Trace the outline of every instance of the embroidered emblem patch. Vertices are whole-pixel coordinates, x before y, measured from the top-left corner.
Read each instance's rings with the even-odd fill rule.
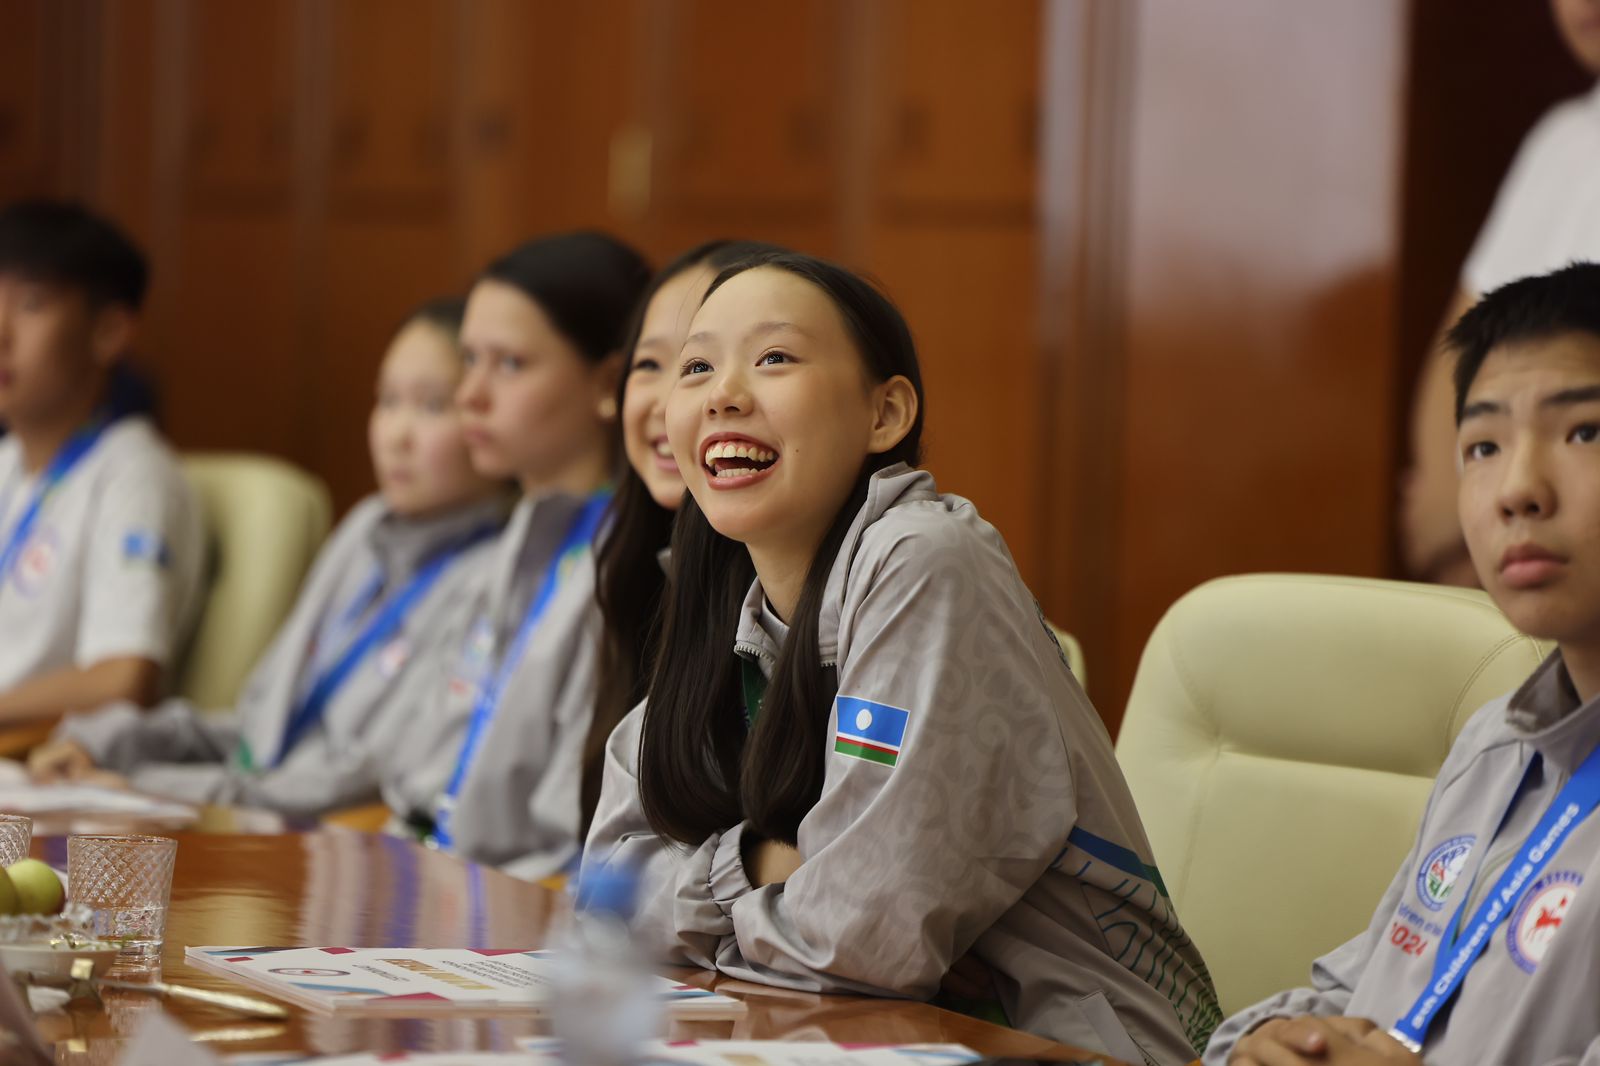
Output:
[[[1438,911],[1443,908],[1475,842],[1475,836],[1469,834],[1453,837],[1438,845],[1424,858],[1416,880],[1417,896],[1422,905],[1432,911]]]
[[[136,529],[125,532],[122,542],[122,554],[125,562],[148,563],[164,569],[170,566],[171,560],[170,550],[164,538],[154,531],[146,529]]]
[[[1559,871],[1548,874],[1534,883],[1514,911],[1507,928],[1507,947],[1510,955],[1520,968],[1531,974],[1535,971],[1561,927],[1567,912],[1582,882],[1582,875],[1572,871]]]
[[[380,676],[386,680],[394,678],[404,666],[409,654],[409,646],[404,637],[396,637],[383,647],[378,656],[377,665]]]
[[[32,597],[40,591],[56,568],[59,552],[56,534],[52,529],[41,529],[30,538],[17,558],[12,573],[13,582],[18,592],[25,596]]]
[[[910,712],[905,710],[854,697],[838,696],[835,701],[837,720],[835,748],[836,753],[891,767],[896,765],[903,743]]]

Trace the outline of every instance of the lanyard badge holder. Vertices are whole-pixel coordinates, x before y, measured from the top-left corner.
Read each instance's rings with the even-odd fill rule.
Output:
[[[1420,1054],[1430,1026],[1459,989],[1469,970],[1477,962],[1502,920],[1527,886],[1540,874],[1569,835],[1600,803],[1600,746],[1583,761],[1555,798],[1510,863],[1484,897],[1464,928],[1462,924],[1467,903],[1465,898],[1449,925],[1453,935],[1440,943],[1429,982],[1410,1009],[1389,1029],[1389,1035],[1415,1054]]]
[[[574,553],[588,548],[598,531],[611,497],[609,489],[591,496],[577,515],[550,561],[509,648],[480,688],[457,762],[446,789],[436,805],[431,826],[424,825],[427,819],[413,819],[412,823],[425,845],[447,851],[453,844],[451,819],[470,766],[496,713],[505,689],[524,653],[533,633],[555,597],[563,563]]]
[[[396,590],[378,605],[370,620],[350,641],[341,654],[317,673],[309,688],[292,709],[275,757],[268,765],[277,766],[301,740],[321,723],[334,696],[378,646],[388,640],[401,625],[408,614],[427,594],[460,555],[496,532],[492,525],[476,529],[440,550]],[[381,579],[363,587],[342,615],[347,619],[359,616],[379,590]],[[257,768],[254,755],[247,741],[242,740],[235,760],[241,768],[248,771]]]
[[[106,419],[98,419],[73,435],[53,458],[42,474],[37,487],[0,551],[0,587],[9,579],[36,524],[45,503],[83,458],[93,450],[109,424]]]

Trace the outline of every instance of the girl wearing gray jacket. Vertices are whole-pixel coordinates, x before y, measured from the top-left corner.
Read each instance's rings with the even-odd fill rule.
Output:
[[[380,492],[356,505],[320,552],[289,617],[251,673],[233,709],[201,711],[185,700],[170,700],[146,712],[126,702],[68,718],[29,762],[37,777],[95,780],[194,802],[259,807],[305,817],[376,799],[381,766],[392,757],[409,723],[409,712],[396,697],[437,673],[452,636],[463,627],[469,591],[505,516],[506,503],[496,484],[472,470],[451,399],[461,374],[455,340],[462,316],[461,300],[443,300],[420,309],[398,332],[383,361],[369,426],[369,444]]]
[[[843,269],[802,256],[776,253],[733,266],[718,276],[690,328],[666,411],[666,435],[689,490],[674,529],[663,639],[648,698],[611,736],[589,861],[633,866],[643,883],[636,932],[663,960],[714,968],[739,978],[802,989],[930,998],[944,988],[982,997],[1019,1027],[1135,1062],[1189,1062],[1219,1017],[1205,964],[1174,914],[1101,721],[1071,675],[1000,537],[964,499],[937,493],[930,476],[915,469],[923,420],[920,376],[906,324],[883,296]]]
[[[626,321],[649,277],[647,265],[631,248],[601,233],[572,233],[531,240],[491,263],[470,291],[462,332],[465,375],[456,395],[473,464],[482,475],[515,480],[523,493],[471,605],[471,621],[438,683],[412,692],[417,707],[405,748],[387,769],[382,791],[394,814],[391,829],[530,880],[560,872],[579,852],[582,753],[593,711],[601,623],[595,601],[594,547],[609,503],[617,412],[616,393]]]

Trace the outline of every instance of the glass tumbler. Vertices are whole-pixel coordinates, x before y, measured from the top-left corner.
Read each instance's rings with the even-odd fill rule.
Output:
[[[93,934],[98,938],[121,941],[124,947],[118,965],[153,966],[159,964],[178,844],[171,838],[137,835],[75,835],[68,839],[68,899],[87,905],[93,912]]]
[[[11,814],[0,814],[0,866],[9,866],[27,857],[29,853],[33,823],[31,817]]]

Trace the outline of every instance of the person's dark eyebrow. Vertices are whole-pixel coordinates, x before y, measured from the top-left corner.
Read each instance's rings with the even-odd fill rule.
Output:
[[[1463,409],[1458,424],[1463,424],[1473,418],[1506,413],[1506,406],[1498,401],[1488,400],[1482,400],[1467,404]]]
[[[1541,400],[1540,406],[1544,408],[1563,407],[1596,401],[1600,401],[1600,384],[1583,386],[1561,390]]]
[[[794,323],[785,321],[765,321],[752,326],[745,334],[744,339],[749,340],[775,332],[790,331],[803,336],[810,336],[806,331]],[[708,331],[702,331],[690,335],[686,338],[685,345],[707,342],[715,337],[715,333]]]

